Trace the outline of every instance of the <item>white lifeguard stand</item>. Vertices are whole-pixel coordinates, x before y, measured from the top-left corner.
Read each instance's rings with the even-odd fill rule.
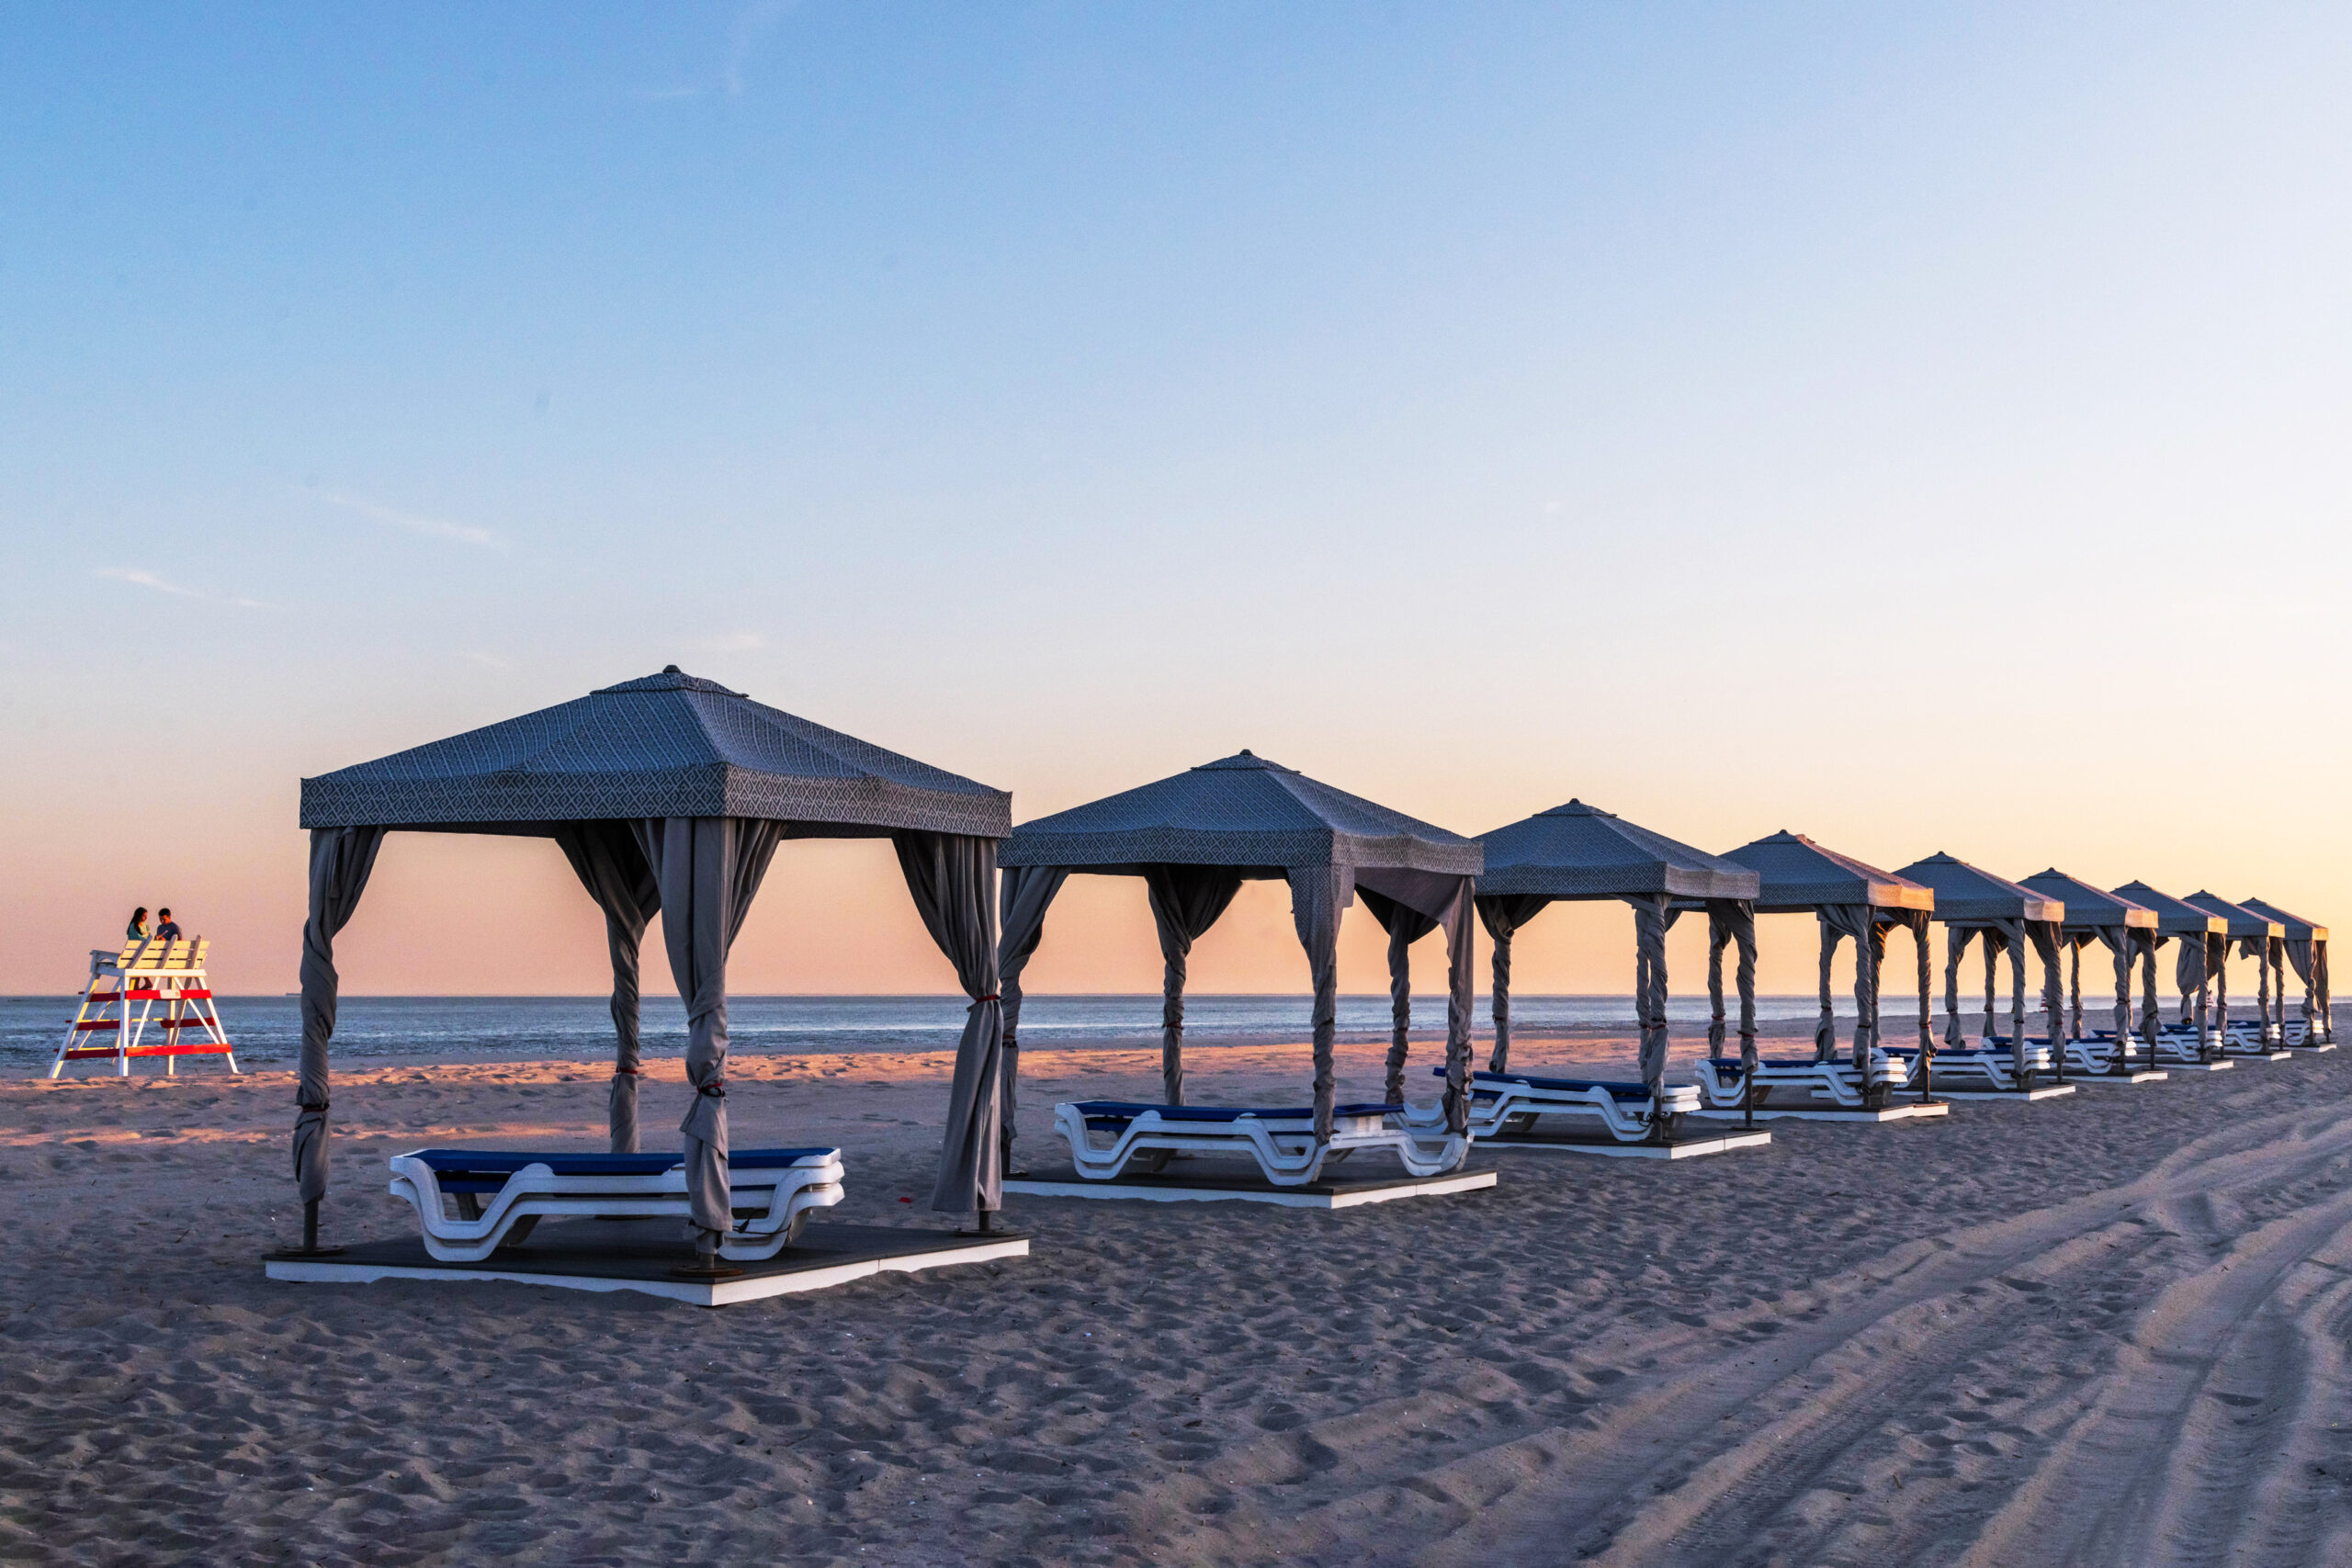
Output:
[[[92,950],[89,979],[49,1075],[54,1080],[69,1061],[112,1058],[120,1076],[128,1077],[132,1057],[164,1057],[167,1076],[175,1074],[178,1056],[221,1054],[233,1075],[238,1071],[208,982],[205,964],[209,942],[202,939],[165,941],[153,938],[127,942],[119,951]],[[150,1043],[146,1037],[151,1025],[159,1032],[160,1041]]]

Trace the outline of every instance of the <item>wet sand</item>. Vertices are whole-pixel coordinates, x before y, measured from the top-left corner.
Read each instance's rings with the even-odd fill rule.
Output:
[[[2318,1564],[2351,1561],[2352,1052],[2028,1105],[1959,1105],[1949,1120],[1875,1127],[1776,1122],[1771,1149],[1669,1164],[1497,1150],[1495,1190],[1341,1212],[1013,1199],[1035,1255],[713,1311],[506,1284],[325,1286],[267,1282],[258,1258],[299,1228],[286,1156],[288,1074],[0,1084],[0,1184],[17,1221],[0,1292],[0,1558],[41,1562],[1314,1562],[1714,1564]],[[406,1212],[382,1192],[383,1156],[431,1141],[599,1146],[605,1079],[579,1062],[381,1067],[337,1074],[333,1237],[399,1235]],[[737,1142],[839,1142],[850,1165],[842,1220],[927,1226],[946,1055],[737,1059]],[[1065,1050],[1027,1054],[1022,1148],[1045,1162],[1054,1099],[1155,1096],[1156,1053]],[[1295,1045],[1195,1052],[1194,1100],[1298,1101],[1306,1053]],[[1515,1065],[1624,1066],[1629,1041],[1524,1042]],[[684,1109],[675,1061],[647,1085],[646,1126],[665,1131]],[[1344,1052],[1342,1097],[1377,1089],[1376,1050]]]

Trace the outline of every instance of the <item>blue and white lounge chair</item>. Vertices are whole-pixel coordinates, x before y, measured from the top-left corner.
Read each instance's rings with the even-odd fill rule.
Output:
[[[1911,1064],[1875,1049],[1870,1055],[1867,1069],[1858,1069],[1845,1057],[1825,1062],[1809,1059],[1759,1059],[1755,1077],[1755,1109],[1793,1100],[1828,1103],[1845,1111],[1864,1108],[1874,1100],[1883,1106],[1892,1092],[1911,1081]],[[1697,1085],[1710,1110],[1739,1110],[1747,1105],[1746,1074],[1738,1057],[1708,1057],[1697,1064]]]
[[[2233,1057],[2245,1057],[2274,1061],[2289,1059],[2290,1054],[2275,1031],[2259,1020],[2250,1021],[2233,1019],[2226,1030],[2214,1031],[2224,1055]]]
[[[1939,1044],[1935,1050],[1932,1068],[1934,1087],[1959,1093],[2020,1090],[2030,1083],[2040,1085],[2054,1081],[2055,1058],[2047,1039],[2028,1038],[2025,1050],[2026,1080],[2019,1079],[2007,1036],[1967,1036],[1962,1045]],[[1887,1054],[1904,1066],[1908,1075],[1916,1075],[1920,1054],[1918,1046],[1883,1046]]]
[[[481,1261],[503,1245],[520,1245],[540,1219],[550,1215],[687,1218],[690,1212],[681,1156],[672,1154],[540,1153],[447,1148],[417,1150],[390,1157],[390,1193],[409,1202],[419,1216],[424,1245],[434,1258],[448,1261]],[[731,1205],[736,1224],[718,1249],[729,1259],[757,1260],[773,1258],[797,1236],[810,1211],[842,1201],[843,1168],[838,1148],[733,1150],[729,1164]]]
[[[1392,1122],[1404,1108],[1379,1104],[1344,1104],[1336,1107],[1331,1138],[1319,1143],[1315,1136],[1313,1110],[1160,1105],[1130,1102],[1088,1101],[1057,1103],[1055,1119],[1080,1176],[1089,1180],[1110,1180],[1123,1174],[1130,1161],[1142,1155],[1148,1172],[1156,1173],[1170,1153],[1240,1155],[1254,1159],[1267,1181],[1276,1186],[1303,1186],[1318,1180],[1327,1167],[1365,1150],[1391,1152],[1411,1177],[1435,1176],[1460,1167],[1467,1154],[1469,1139],[1437,1129],[1418,1134]]]
[[[1473,1140],[1537,1132],[1546,1118],[1574,1118],[1580,1122],[1598,1121],[1616,1141],[1630,1143],[1670,1137],[1683,1117],[1701,1109],[1700,1091],[1693,1086],[1666,1086],[1657,1103],[1644,1083],[1548,1077],[1481,1071],[1473,1073],[1469,1130]],[[1441,1107],[1411,1107],[1404,1113],[1404,1123],[1419,1132],[1443,1128]]]

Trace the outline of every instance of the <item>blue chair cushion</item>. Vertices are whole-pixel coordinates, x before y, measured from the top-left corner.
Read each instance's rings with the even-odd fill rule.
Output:
[[[1644,1083],[1561,1078],[1509,1073],[1476,1072],[1473,1080],[1479,1085],[1516,1084],[1564,1092],[1579,1092],[1596,1089],[1606,1091],[1613,1100],[1646,1103],[1652,1096]]]

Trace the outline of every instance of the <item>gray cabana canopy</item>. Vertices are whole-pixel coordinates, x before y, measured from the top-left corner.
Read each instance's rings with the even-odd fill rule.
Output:
[[[1489,1070],[1507,1071],[1510,1045],[1510,976],[1514,932],[1555,900],[1622,899],[1633,907],[1636,923],[1636,1012],[1639,1022],[1641,1074],[1653,1097],[1660,1093],[1669,1049],[1665,933],[1686,907],[1706,910],[1710,923],[1712,1021],[1710,1047],[1719,1054],[1726,1035],[1720,959],[1726,942],[1737,942],[1742,1060],[1751,1071],[1755,1066],[1754,908],[1760,881],[1755,872],[1575,800],[1481,836],[1487,858],[1475,903],[1492,941],[1492,1006],[1495,1037]]]
[[[2153,910],[2158,919],[2150,948],[2178,939],[2182,944],[2176,962],[2177,983],[2180,991],[2184,1026],[2193,1016],[2199,1034],[2200,1058],[2211,1055],[2211,1035],[2207,1005],[2207,977],[2228,939],[2224,918],[2165,894],[2140,880],[2112,889],[2117,897],[2132,900]],[[2143,1025],[2152,1043],[2161,1030],[2151,957],[2144,991]]]
[[[2228,1027],[2227,959],[2233,942],[2241,954],[2258,959],[2258,1010],[2265,1043],[2284,1042],[2284,924],[2200,888],[2183,901],[2222,916],[2228,924],[2212,970],[2217,997],[2216,1029],[2226,1037]],[[2274,970],[2277,1013],[2273,1014]]]
[[[1182,1103],[1183,992],[1190,948],[1220,917],[1245,879],[1288,882],[1295,927],[1312,974],[1315,1119],[1318,1137],[1330,1137],[1336,1092],[1337,935],[1341,913],[1357,893],[1387,931],[1395,1031],[1387,1066],[1386,1100],[1401,1102],[1409,1003],[1408,944],[1442,928],[1451,955],[1445,1106],[1450,1129],[1466,1128],[1472,971],[1471,905],[1483,854],[1476,842],[1325,784],[1247,751],[1020,826],[1002,847],[1001,969],[1005,1011],[1001,1124],[1009,1144],[1015,1107],[1021,974],[1040,942],[1046,910],[1071,874],[1136,875],[1145,881],[1164,958],[1163,1077],[1168,1103]]]
[[[1837,1051],[1831,989],[1832,964],[1838,943],[1850,936],[1858,945],[1854,989],[1859,1010],[1852,1061],[1861,1068],[1880,1036],[1880,982],[1887,931],[1897,925],[1911,931],[1917,948],[1920,1048],[1932,1059],[1932,985],[1928,931],[1937,898],[1928,886],[1825,848],[1804,835],[1783,830],[1730,852],[1725,858],[1758,873],[1761,884],[1755,908],[1758,913],[1814,913],[1820,926],[1819,1013],[1815,1037],[1817,1060],[1832,1060]]]
[[[306,1211],[306,1245],[315,1246],[316,1211],[329,1177],[329,1044],[337,1013],[334,938],[353,915],[387,829],[531,835],[553,838],[606,917],[617,1050],[607,1118],[616,1152],[637,1150],[639,943],[650,919],[662,912],[667,955],[688,1016],[687,1077],[696,1094],[682,1126],[697,1245],[707,1253],[730,1225],[725,1097],[727,955],[781,839],[889,836],[922,919],[974,999],[959,1047],[934,1207],[992,1210],[1001,1202],[993,1118],[1001,1053],[992,888],[996,841],[1010,831],[1010,795],[785,713],[671,666],[659,674],[598,690],[583,698],[301,782],[301,825],[311,832],[310,901],[301,966],[302,1039],[293,1160]]]
[[[2059,955],[2060,930],[2066,913],[2063,900],[1996,876],[1941,852],[1905,867],[1898,874],[1929,886],[1935,894],[1934,917],[1946,928],[1946,1043],[1958,1049],[1963,1043],[1957,976],[1970,941],[1982,940],[1984,961],[1984,1034],[1989,1039],[1995,1033],[1995,996],[1997,958],[2006,950],[2012,966],[2011,1043],[2014,1066],[2021,1082],[2026,1081],[2026,947],[2030,943],[2043,962],[2043,998],[2054,1069],[2064,1077],[2064,1008]]]
[[[2113,1027],[2120,1055],[2132,1033],[2131,1012],[2132,967],[2136,954],[2145,966],[2151,1010],[2154,1007],[2155,911],[2052,868],[2021,880],[2019,886],[2062,902],[2065,912],[2059,929],[2061,942],[2069,949],[2069,1038],[2081,1039],[2083,1015],[2080,985],[2081,949],[2089,942],[2098,941],[2109,951],[2114,969],[2115,998]],[[2154,1042],[2151,1035],[2152,1064]]]
[[[2332,997],[2327,970],[2328,929],[2257,897],[2239,901],[2244,908],[2279,922],[2285,929],[2283,942],[2287,959],[2304,987],[2301,1011],[2305,1024],[2307,1040],[2315,1043],[2332,1041]]]

